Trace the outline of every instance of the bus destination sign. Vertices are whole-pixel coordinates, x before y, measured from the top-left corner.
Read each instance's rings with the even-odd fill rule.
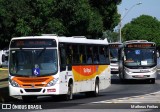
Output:
[[[12,41],[11,46],[11,47],[16,48],[22,47],[23,48],[38,47],[56,47],[56,41],[52,39],[24,39],[20,40],[16,40]]]
[[[151,47],[155,47],[155,44],[153,43],[142,43],[140,44],[127,44],[126,47],[131,48],[142,48]]]

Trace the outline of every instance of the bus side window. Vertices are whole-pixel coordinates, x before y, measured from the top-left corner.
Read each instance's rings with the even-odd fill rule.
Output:
[[[79,53],[78,44],[74,44],[72,45],[73,53],[73,64],[79,64],[80,62],[79,57]]]
[[[105,47],[105,51],[106,59],[108,60],[106,60],[108,65],[109,63],[110,65],[110,55],[109,46],[107,46]]]
[[[66,44],[66,63],[67,65],[69,70],[71,70],[71,69],[73,62],[73,52],[72,45],[68,44]]]
[[[61,47],[60,50],[60,68],[61,70],[65,70],[66,68],[66,52],[64,47]]]
[[[99,58],[100,64],[104,64],[107,63],[106,50],[104,46],[100,46],[99,49],[100,47],[99,52]]]
[[[99,49],[98,51],[98,46],[94,46],[93,49],[93,62],[94,64],[98,64],[99,62],[98,55]]]
[[[87,45],[87,50],[86,48],[87,52],[86,51],[87,54],[87,64],[92,64],[93,62],[93,47],[91,45]]]
[[[85,64],[86,62],[86,46],[84,45],[79,45],[79,56],[80,64]]]

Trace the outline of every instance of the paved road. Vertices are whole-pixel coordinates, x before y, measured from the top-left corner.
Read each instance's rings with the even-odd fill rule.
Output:
[[[155,84],[150,84],[146,81],[132,81],[132,80],[124,84],[121,83],[118,78],[117,75],[113,75],[112,77],[111,86],[105,90],[101,91],[100,96],[98,97],[87,97],[83,94],[78,94],[74,95],[74,100],[70,101],[64,101],[62,98],[54,99],[51,97],[40,97],[36,100],[29,104],[40,105],[42,105],[42,108],[45,109],[107,109],[130,109],[132,104],[136,107],[137,105],[141,105],[143,107],[147,106],[148,102],[152,107],[152,105],[156,107],[157,105],[160,110],[160,76],[159,74]],[[17,99],[13,99],[9,100],[6,102],[4,103],[8,103],[24,105],[25,103],[22,102],[21,98]],[[149,109],[152,110],[153,108]]]
[[[58,99],[54,99],[51,97],[40,97],[36,100],[31,103],[31,104],[35,104],[42,105],[43,108],[50,109],[83,109],[102,109],[107,108],[111,109],[118,108],[124,109],[125,108],[131,108],[131,105],[132,103],[141,104],[143,103],[160,104],[160,95],[159,90],[160,92],[160,76],[159,74],[155,84],[150,84],[146,81],[130,81],[125,84],[121,84],[121,83],[116,75],[113,75],[112,78],[112,84],[108,89],[101,91],[100,96],[98,97],[87,97],[83,94],[78,94],[74,95],[74,100],[69,101],[65,101],[59,97]],[[24,104],[21,99],[21,98],[17,99],[16,99],[8,101],[7,103],[13,103]],[[160,108],[160,105],[159,106],[158,108]]]

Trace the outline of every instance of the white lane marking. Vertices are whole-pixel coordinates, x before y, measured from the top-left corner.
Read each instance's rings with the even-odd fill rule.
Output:
[[[95,102],[90,102],[93,103],[160,103],[160,91],[156,92],[143,95],[135,96],[120,98],[114,99],[101,101]]]

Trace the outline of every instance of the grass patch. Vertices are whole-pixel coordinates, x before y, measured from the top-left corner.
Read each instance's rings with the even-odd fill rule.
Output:
[[[0,88],[8,87],[8,70],[0,70]]]
[[[0,80],[4,79],[8,78],[8,70],[0,70]],[[2,81],[0,81],[0,82],[1,82]]]

